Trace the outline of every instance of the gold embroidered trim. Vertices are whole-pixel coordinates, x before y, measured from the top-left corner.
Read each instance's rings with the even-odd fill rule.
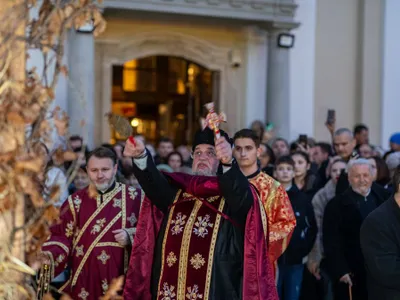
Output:
[[[60,242],[52,241],[48,241],[50,242],[46,242],[41,246],[43,247],[55,245],[60,247],[65,251],[68,256],[69,252],[69,248],[67,246]]]
[[[186,293],[186,281],[188,265],[188,260],[189,260],[188,256],[190,243],[193,229],[197,214],[202,205],[202,201],[196,200],[194,207],[189,217],[183,233],[182,242],[179,260],[179,272],[177,290],[177,299],[185,299]]]
[[[76,246],[82,237],[82,236],[86,230],[92,222],[100,213],[103,209],[113,198],[119,191],[120,191],[121,187],[118,183],[115,185],[119,186],[114,189],[114,190],[107,194],[102,195],[105,196],[105,200],[103,202],[90,217],[85,223],[74,242],[73,247],[74,249]],[[104,195],[108,195],[107,197]]]
[[[61,294],[66,287],[67,287],[70,282],[70,278],[64,283],[65,284],[61,286],[58,290]]]
[[[74,207],[74,204],[72,200],[72,196],[69,196],[68,198],[68,202],[71,213],[73,217],[74,224],[76,224],[76,215]]]
[[[264,208],[263,204],[260,198],[261,197],[258,197],[259,207],[261,215],[261,218],[263,226],[264,235],[267,242],[268,245],[268,224],[267,219],[266,212]]]
[[[74,275],[72,282],[72,287],[75,285],[78,278],[86,261],[98,242],[108,231],[117,221],[122,215],[122,212],[121,212],[116,216],[112,220],[96,238],[91,245],[80,263],[75,274]]]
[[[126,227],[126,190],[127,188],[125,184],[121,184],[122,190],[122,196],[121,201],[122,199],[122,229],[125,229]],[[128,250],[126,247],[124,250],[124,273],[126,273],[128,269],[129,265],[129,255]],[[132,240],[131,243],[133,244]]]
[[[173,205],[169,213],[168,220],[162,245],[162,253],[161,268],[158,286],[158,290],[157,294],[158,296],[161,292],[161,280],[163,276],[164,267],[165,257],[165,248],[167,240],[169,230],[171,223],[175,205]],[[175,204],[178,200],[181,193],[181,190],[178,190],[178,191],[175,198],[173,202]]]
[[[96,244],[95,248],[96,247],[103,247],[110,246],[112,247],[125,248],[117,242],[104,242]]]
[[[207,268],[206,281],[204,295],[204,300],[208,300],[209,299],[209,295],[211,282],[211,278],[213,262],[215,248],[218,235],[219,231],[219,228],[221,220],[221,215],[219,214],[218,213],[215,221],[215,225],[210,245],[210,249],[209,254]],[[218,211],[222,212],[225,204],[225,200],[223,197],[218,208]]]

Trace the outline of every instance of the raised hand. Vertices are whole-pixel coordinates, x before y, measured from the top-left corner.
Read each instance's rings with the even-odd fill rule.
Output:
[[[142,139],[135,139],[135,143],[133,144],[130,139],[128,139],[125,146],[123,155],[126,157],[138,158],[139,157],[144,154],[145,148],[145,146]]]
[[[230,164],[232,161],[232,148],[228,141],[224,138],[226,137],[220,137],[215,140],[215,145],[216,155],[219,160],[224,164]]]
[[[346,274],[344,275],[340,278],[340,282],[342,282],[348,284],[350,286],[352,286],[353,285],[350,274]]]

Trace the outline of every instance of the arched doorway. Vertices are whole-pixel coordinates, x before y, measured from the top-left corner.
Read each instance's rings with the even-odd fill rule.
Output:
[[[180,57],[168,56],[150,56],[127,61],[122,65],[112,65],[112,112],[126,116],[130,119],[135,133],[145,136],[147,141],[154,143],[161,137],[170,137],[176,145],[190,144],[194,133],[200,126],[199,119],[206,114],[204,104],[214,100],[218,97],[219,72],[210,70],[192,61]],[[111,132],[112,143],[119,140],[118,134]]]

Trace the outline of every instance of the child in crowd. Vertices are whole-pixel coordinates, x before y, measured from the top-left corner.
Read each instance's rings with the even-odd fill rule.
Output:
[[[290,156],[282,156],[276,160],[274,176],[286,190],[292,205],[296,218],[296,226],[287,249],[278,260],[278,292],[281,300],[298,300],[300,295],[303,276],[304,266],[307,260],[307,256],[313,247],[317,233],[317,227],[314,214],[313,207],[306,194],[298,189],[293,180],[295,175],[294,170],[295,163]]]

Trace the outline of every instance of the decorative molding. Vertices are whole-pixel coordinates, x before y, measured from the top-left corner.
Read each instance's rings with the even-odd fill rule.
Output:
[[[229,63],[229,53],[232,48],[226,47],[218,47],[204,40],[180,33],[167,31],[153,31],[149,32],[143,32],[125,37],[119,40],[109,41],[103,41],[99,40],[95,42],[103,47],[108,57],[106,61],[110,61],[113,64],[122,64],[127,61],[134,59],[155,55],[179,56],[197,63],[211,70],[221,70],[225,65]]]
[[[277,21],[290,23],[293,22],[296,10],[298,5],[290,1],[284,0],[254,0],[250,1],[238,0],[105,0],[103,6],[107,8],[141,10],[154,12],[173,13],[203,16],[228,18],[257,21]]]

